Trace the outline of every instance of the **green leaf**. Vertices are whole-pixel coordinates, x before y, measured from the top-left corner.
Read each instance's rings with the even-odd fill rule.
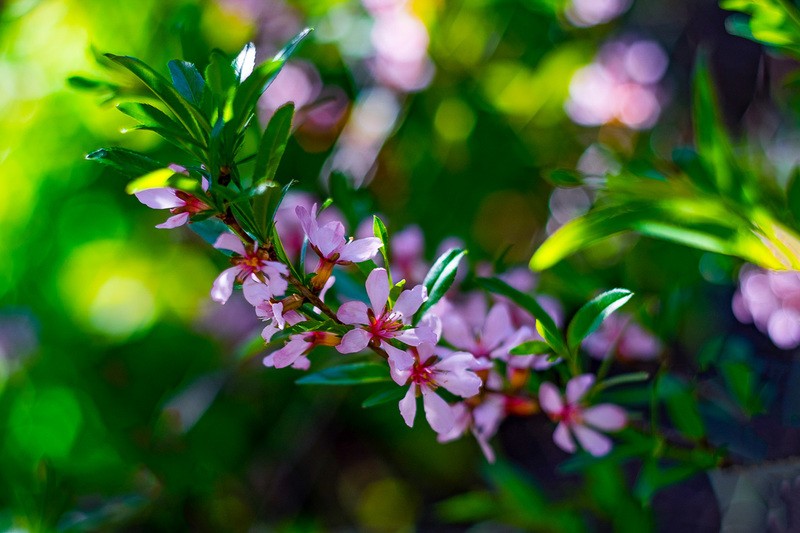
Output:
[[[328,368],[316,373],[310,374],[299,379],[296,383],[306,385],[335,385],[333,386],[386,382],[391,380],[388,366],[384,364],[365,362],[342,365]]]
[[[709,173],[715,180],[715,184],[718,190],[733,197],[740,197],[741,189],[741,184],[736,183],[737,177],[730,139],[721,121],[716,95],[711,79],[705,56],[701,54],[698,57],[694,75],[693,100],[693,122],[696,148],[698,153],[708,167]]]
[[[661,489],[670,485],[678,483],[698,473],[701,469],[693,465],[681,465],[660,467],[656,459],[651,458],[644,463],[633,490],[633,494],[644,504],[649,504],[656,493]]]
[[[533,297],[517,290],[498,278],[478,278],[476,281],[478,285],[490,292],[504,296],[508,298],[531,314],[537,321],[537,329],[541,329],[544,339],[553,349],[558,354],[564,354],[566,351],[566,346],[561,333],[552,317],[547,313]]]
[[[163,77],[143,62],[135,58],[127,56],[118,56],[106,53],[106,57],[129,70],[147,86],[157,98],[161,100],[183,125],[194,139],[201,143],[205,141],[206,134],[210,131],[210,125],[200,111],[187,102],[173,86]]]
[[[389,402],[398,401],[407,393],[407,389],[404,387],[393,387],[393,388],[377,392],[373,394],[363,401],[362,406],[364,408],[368,408],[384,404]]]
[[[559,187],[564,187],[566,188],[579,186],[583,184],[583,180],[581,176],[577,171],[564,169],[557,169],[550,172],[546,175],[548,181],[553,185]]]
[[[173,84],[182,97],[199,110],[203,111],[208,117],[212,101],[212,97],[211,92],[200,73],[194,65],[185,61],[173,60],[168,63],[168,67],[172,78]]]
[[[134,129],[153,131],[169,142],[182,149],[200,160],[204,160],[205,147],[189,135],[181,125],[157,108],[148,104],[133,102],[126,102],[116,105],[120,111],[141,123]]]
[[[258,185],[273,180],[287,145],[291,130],[292,121],[294,114],[294,104],[290,102],[277,109],[271,118],[260,141],[253,176],[253,184]]]
[[[614,376],[603,381],[596,387],[595,391],[603,390],[621,385],[633,383],[639,383],[647,380],[650,378],[650,374],[646,372],[636,372],[632,373],[628,373]]]
[[[418,316],[422,316],[431,307],[441,299],[452,285],[455,279],[459,262],[467,254],[466,250],[454,248],[442,254],[436,261],[427,274],[423,283],[427,291],[428,297],[418,312]]]
[[[111,167],[120,172],[125,176],[129,178],[134,178],[164,167],[164,164],[154,160],[137,152],[121,148],[104,148],[92,152],[86,156],[86,160],[92,160]]]
[[[132,194],[144,190],[156,188],[170,187],[190,192],[196,191],[201,189],[200,184],[198,180],[181,173],[177,173],[168,167],[152,171],[131,181],[126,187],[126,194]]]
[[[534,340],[525,342],[511,349],[509,354],[522,356],[529,355],[537,355],[551,353],[552,349],[548,343],[542,341]]]
[[[207,84],[217,101],[220,111],[224,110],[227,101],[231,91],[237,84],[237,75],[229,57],[219,50],[213,50],[210,56],[209,63],[205,70],[205,79]]]
[[[260,186],[264,188],[263,193],[255,197],[253,204],[254,221],[257,232],[256,234],[262,242],[266,242],[268,236],[269,230],[272,226],[275,215],[281,203],[289,190],[294,184],[294,179],[279,189],[277,182],[272,181],[264,183]]]
[[[238,86],[233,99],[231,124],[235,131],[240,131],[249,121],[259,98],[275,78],[289,57],[304,39],[312,30],[307,28],[294,37],[274,58],[263,63],[255,68],[251,74]]]
[[[385,225],[381,219],[375,214],[373,217],[373,230],[374,236],[380,239],[383,244],[380,250],[384,261],[384,267],[387,272],[390,285],[394,285],[391,273],[390,264],[391,266],[390,257],[390,253],[388,233]]]
[[[798,223],[800,223],[800,167],[796,167],[793,172],[787,187],[787,205],[794,219]]]
[[[686,436],[690,438],[699,439],[705,436],[705,427],[699,411],[697,400],[686,382],[671,374],[665,374],[658,380],[657,391],[659,396],[665,404],[672,423]]]
[[[570,323],[567,330],[567,341],[571,350],[577,349],[585,338],[598,329],[604,320],[612,313],[627,302],[634,295],[631,291],[624,289],[612,289],[596,297],[580,308]]]

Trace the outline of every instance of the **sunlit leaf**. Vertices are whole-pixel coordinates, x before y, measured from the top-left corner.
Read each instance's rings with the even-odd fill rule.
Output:
[[[173,86],[166,79],[140,60],[127,56],[118,56],[111,54],[105,54],[109,59],[123,66],[141,80],[167,107],[177,118],[194,138],[200,142],[204,140],[207,133],[211,130],[208,122],[199,110],[187,102]]]
[[[454,248],[442,254],[433,265],[426,276],[423,284],[426,289],[428,294],[428,298],[423,304],[418,313],[420,317],[444,296],[447,291],[452,285],[455,279],[459,262],[467,254],[466,250]]]
[[[104,148],[92,152],[86,156],[86,159],[98,162],[111,167],[120,172],[125,176],[129,178],[135,178],[164,167],[164,164],[154,160],[137,152],[121,148]]]
[[[273,180],[285,150],[291,131],[292,120],[294,115],[294,105],[290,102],[277,109],[269,121],[259,144],[253,176],[253,184],[256,185]]]
[[[566,346],[560,331],[552,317],[544,310],[534,297],[519,291],[498,278],[479,278],[475,281],[487,291],[507,297],[515,303],[530,313],[537,321],[537,328],[541,329],[544,339],[556,353],[561,354],[566,351]]]
[[[210,114],[210,108],[212,101],[212,97],[211,92],[200,73],[194,65],[185,61],[173,60],[168,63],[168,67],[172,78],[173,84],[178,92],[190,103],[207,115]]]
[[[567,341],[570,349],[575,350],[585,338],[598,329],[604,320],[612,313],[627,302],[634,295],[631,291],[624,289],[613,289],[599,295],[580,308],[570,323],[567,330]]]

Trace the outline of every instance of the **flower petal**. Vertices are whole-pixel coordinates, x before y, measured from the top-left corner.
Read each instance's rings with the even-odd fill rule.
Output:
[[[142,203],[147,206],[154,209],[169,209],[185,205],[184,201],[177,197],[175,189],[171,188],[153,188],[140,191],[135,194],[136,198]]]
[[[374,237],[369,237],[352,241],[346,244],[341,250],[339,259],[340,261],[361,262],[365,261],[374,257],[382,245],[382,241],[378,238]]]
[[[416,412],[416,384],[411,384],[405,396],[400,400],[399,405],[400,412],[405,422],[409,427],[413,427],[413,424]]]
[[[335,221],[327,224],[319,228],[309,237],[309,241],[317,247],[321,253],[322,257],[330,259],[333,254],[341,252],[346,243],[344,235],[345,231],[341,222]]]
[[[272,296],[272,292],[267,285],[258,281],[251,276],[244,280],[242,286],[243,294],[248,303],[254,306],[258,306],[262,303],[270,300]]]
[[[356,328],[349,331],[343,336],[340,344],[335,347],[342,354],[356,353],[365,349],[368,345],[371,338],[371,334],[363,329]]]
[[[627,416],[625,410],[618,406],[610,404],[601,404],[584,410],[582,414],[584,422],[597,429],[608,431],[616,431],[622,429],[627,424]]]
[[[453,311],[447,313],[442,316],[442,335],[446,341],[457,348],[472,352],[476,351],[476,345],[474,341],[474,335],[468,324],[458,312]]]
[[[438,342],[438,338],[433,330],[429,327],[420,325],[419,327],[402,330],[393,335],[389,335],[411,346],[419,346],[426,343],[435,344]]]
[[[305,351],[311,347],[311,343],[307,342],[302,336],[292,337],[292,338],[285,346],[274,353],[274,358],[273,359],[275,368],[283,368],[292,365]]]
[[[440,434],[450,432],[455,424],[455,415],[449,404],[435,392],[427,387],[422,386],[423,403],[426,417],[431,427],[435,432]]]
[[[507,306],[501,302],[492,307],[487,316],[481,334],[481,341],[487,350],[491,351],[498,347],[502,341],[514,333],[511,314]]]
[[[240,239],[231,233],[222,233],[217,239],[213,246],[218,249],[223,249],[232,251],[241,256],[247,255],[246,254],[244,246]]]
[[[369,318],[367,313],[368,309],[365,303],[358,301],[351,301],[341,305],[337,313],[337,318],[345,324],[350,325],[369,325]]]
[[[394,313],[399,313],[403,319],[403,323],[408,323],[408,321],[416,312],[427,298],[427,291],[423,285],[416,285],[413,289],[404,291],[399,295],[393,309]]]
[[[594,430],[582,425],[574,425],[572,429],[578,441],[585,450],[595,457],[599,457],[607,454],[612,449],[612,443],[610,439],[604,435]]]
[[[370,301],[372,309],[376,316],[381,315],[387,303],[390,289],[388,283],[388,275],[386,270],[382,268],[377,268],[371,271],[366,281],[366,288]]]
[[[316,218],[303,206],[299,205],[295,208],[295,212],[307,237],[311,240],[311,236],[315,233],[318,228]],[[312,212],[316,212],[316,204],[314,204],[312,208]],[[312,242],[312,244],[317,244]]]
[[[223,271],[215,280],[211,292],[211,299],[222,304],[226,303],[232,294],[234,284],[236,277],[240,270],[239,267],[232,267]]]
[[[594,384],[595,376],[591,374],[585,374],[571,378],[566,387],[566,395],[567,401],[571,404],[577,404],[591,387]]]
[[[189,219],[189,213],[184,212],[170,217],[164,222],[155,226],[156,228],[161,229],[170,229],[181,226],[186,224]]]
[[[566,424],[562,422],[558,424],[553,434],[553,440],[558,447],[569,453],[575,453],[577,447],[572,437]]]
[[[552,418],[559,414],[562,410],[564,406],[560,392],[556,386],[548,382],[543,382],[539,388],[539,400],[541,408]]]
[[[399,373],[405,372],[412,368],[414,361],[413,357],[405,351],[399,349],[387,343],[383,342],[381,346],[387,353],[389,357],[389,364]]]

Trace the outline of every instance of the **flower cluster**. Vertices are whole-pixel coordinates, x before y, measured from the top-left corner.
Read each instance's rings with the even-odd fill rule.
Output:
[[[589,408],[583,400],[594,379],[591,375],[574,378],[567,386],[567,401],[562,402],[553,385],[546,381],[537,391],[531,374],[547,371],[564,359],[545,349],[519,352],[521,345],[546,346],[533,317],[508,297],[475,292],[463,293],[454,288],[428,295],[433,284],[422,284],[430,267],[424,256],[421,231],[413,227],[398,233],[389,243],[397,251],[390,265],[379,266],[383,239],[358,230],[359,238],[350,238],[334,207],[320,210],[311,197],[293,192],[276,211],[275,236],[281,243],[280,250],[293,259],[281,261],[271,243],[260,243],[234,224],[217,238],[213,247],[228,253],[231,265],[216,278],[211,291],[212,299],[224,305],[238,284],[257,317],[265,323],[261,337],[274,348],[264,359],[264,366],[308,370],[313,366],[309,356],[316,347],[329,347],[344,355],[370,351],[386,360],[389,379],[405,390],[398,405],[402,419],[412,427],[421,396],[426,419],[443,443],[471,432],[490,461],[495,457],[489,442],[507,416],[530,416],[543,411],[559,424],[554,441],[565,451],[574,452],[577,448],[570,434],[590,453],[597,455],[609,451],[612,442],[595,431],[619,430],[625,423],[624,411],[604,405]],[[334,269],[358,263],[367,274],[364,283],[367,301],[324,302],[327,293],[335,284]],[[156,197],[186,198],[186,206],[202,205],[185,216],[212,209],[205,202],[180,191],[162,189],[139,191],[139,200],[152,207],[176,209],[169,203],[151,201]],[[518,291],[529,292],[536,282],[528,270],[513,269],[497,277]],[[612,324],[586,339],[587,351],[592,352],[605,336],[614,335],[617,330]],[[538,301],[560,324],[562,312],[556,301],[540,296]],[[478,271],[491,277],[492,267],[478,264]],[[405,276],[400,283],[393,283],[391,272]],[[456,274],[455,263],[450,282],[464,277]],[[407,279],[419,283],[406,289]],[[352,271],[341,274],[352,279]],[[298,270],[293,263],[307,266]]]

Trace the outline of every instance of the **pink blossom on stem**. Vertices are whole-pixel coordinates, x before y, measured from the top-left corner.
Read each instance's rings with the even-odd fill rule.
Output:
[[[231,259],[232,267],[223,271],[214,282],[211,294],[213,300],[223,304],[228,300],[232,293],[235,281],[243,282],[247,279],[251,278],[266,285],[272,297],[283,295],[288,287],[288,281],[282,276],[288,276],[288,267],[279,262],[269,260],[266,249],[259,249],[257,243],[245,246],[239,238],[229,233],[222,233],[214,244],[214,248],[229,250],[235,254]]]
[[[310,363],[306,356],[312,349],[318,346],[335,346],[339,344],[340,338],[333,333],[317,331],[311,331],[302,333],[291,335],[286,345],[272,354],[268,355],[264,360],[264,365],[269,367],[282,368],[290,366],[301,369],[308,369]]]
[[[583,348],[593,357],[600,359],[612,357],[616,354],[619,359],[626,361],[640,360],[647,361],[656,359],[662,351],[662,344],[656,337],[634,322],[631,316],[623,313],[616,313],[606,318],[600,328],[585,339],[582,344]]]
[[[257,316],[267,323],[261,334],[265,342],[269,342],[274,334],[284,329],[287,324],[291,326],[303,321],[304,317],[295,310],[285,310],[283,301],[275,300],[269,287],[265,284],[255,280],[251,277],[246,279],[242,286],[244,297],[255,309]]]
[[[402,291],[393,306],[389,304],[389,294],[390,290],[387,271],[382,268],[376,268],[369,275],[366,281],[366,288],[371,307],[359,301],[346,302],[338,309],[337,318],[345,324],[359,326],[347,332],[342,338],[342,342],[337,348],[340,353],[356,353],[366,348],[370,343],[385,350],[389,357],[389,362],[399,369],[404,371],[412,367],[414,361],[411,355],[386,341],[396,339],[410,346],[418,346],[424,342],[436,343],[438,339],[430,325],[421,325],[408,329],[409,321],[427,298],[425,286],[417,285],[413,289]]]
[[[475,359],[470,353],[458,352],[441,357],[435,355],[435,344],[425,343],[409,349],[409,355],[413,362],[411,367],[403,370],[397,368],[390,359],[390,367],[392,378],[400,385],[410,384],[407,394],[399,403],[401,415],[408,426],[412,428],[416,412],[416,396],[421,392],[426,417],[432,429],[439,434],[449,434],[456,425],[456,413],[448,403],[434,391],[441,386],[453,394],[466,398],[478,395],[483,381],[471,369],[475,364]]]
[[[627,417],[623,408],[610,404],[602,404],[587,408],[581,404],[581,400],[594,383],[595,377],[589,373],[572,378],[567,384],[565,398],[563,398],[558,388],[549,382],[542,383],[539,390],[540,407],[554,421],[558,423],[552,439],[560,448],[569,453],[574,453],[577,449],[575,438],[584,449],[592,455],[599,457],[607,454],[612,448],[612,441],[597,430],[608,432],[621,430],[627,424]]]
[[[309,212],[304,206],[296,206],[296,213],[306,235],[310,246],[319,256],[320,261],[316,270],[317,274],[311,283],[316,287],[321,288],[329,277],[334,265],[348,265],[355,262],[362,262],[374,257],[382,245],[381,239],[374,237],[354,240],[345,238],[345,230],[343,224],[338,221],[332,221],[320,226],[316,220],[316,203]]]
[[[190,193],[170,187],[155,188],[147,189],[134,193],[140,202],[153,209],[169,209],[173,216],[169,217],[164,223],[155,226],[160,229],[169,229],[185,225],[192,215],[212,209],[209,205]],[[201,186],[203,191],[208,191],[208,181],[203,177]]]

